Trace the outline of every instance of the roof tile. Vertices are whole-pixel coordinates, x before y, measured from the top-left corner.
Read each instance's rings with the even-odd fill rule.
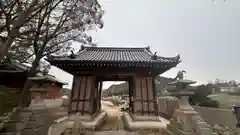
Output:
[[[174,62],[178,63],[180,60],[179,56],[175,57],[171,57],[171,58],[156,56],[157,60],[153,58],[155,54],[152,53],[149,49],[150,48],[125,48],[97,47],[82,47],[80,51],[78,53],[74,54],[74,57],[65,57],[67,56],[54,57],[54,59],[58,60],[62,60],[81,61],[108,61],[127,62]]]

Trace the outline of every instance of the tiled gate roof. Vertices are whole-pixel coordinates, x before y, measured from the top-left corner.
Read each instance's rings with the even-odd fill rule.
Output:
[[[164,57],[158,56],[154,53],[151,52],[149,47],[135,48],[127,48],[105,47],[89,47],[83,46],[76,54],[72,54],[68,56],[48,56],[47,60],[51,63],[51,64],[63,69],[64,70],[69,67],[76,68],[89,68],[104,67],[102,68],[109,67],[128,67],[135,68],[133,67],[150,68],[156,68],[159,70],[166,71],[180,63],[180,57],[179,55],[175,57]]]
[[[178,63],[180,60],[179,56],[175,57],[161,57],[154,54],[150,51],[149,47],[143,48],[122,48],[104,47],[82,47],[80,51],[77,53],[73,55],[69,56],[62,56],[50,57],[54,60],[58,60],[63,61],[61,60],[68,61],[101,61],[101,62],[105,61],[109,61],[118,62],[116,61],[123,62],[174,62]],[[49,59],[50,61],[52,60],[50,59]]]

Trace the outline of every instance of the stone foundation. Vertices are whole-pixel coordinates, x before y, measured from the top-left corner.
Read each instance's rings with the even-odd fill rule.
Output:
[[[80,116],[76,114],[68,117],[66,116],[55,121],[58,123],[53,125],[49,128],[48,135],[53,135],[68,134],[65,132],[71,132],[80,129],[84,131],[92,131],[96,130],[101,127],[105,120],[106,120],[107,114],[106,112],[101,112],[94,117],[86,116]],[[79,126],[81,127],[73,127],[76,126],[76,119],[77,120],[79,120],[79,122],[77,125],[81,125]]]
[[[132,120],[135,121],[153,121],[160,122],[159,117],[160,116],[142,116],[134,115],[136,116],[132,116]]]
[[[161,122],[159,118],[158,117],[158,121],[157,121],[155,116],[154,121],[150,119],[151,118],[146,116],[144,119],[142,116],[141,120],[135,120],[131,117],[129,113],[124,112],[122,118],[125,128],[126,129],[131,131],[148,130],[156,130],[158,131],[163,129],[166,128],[167,124],[166,122]]]

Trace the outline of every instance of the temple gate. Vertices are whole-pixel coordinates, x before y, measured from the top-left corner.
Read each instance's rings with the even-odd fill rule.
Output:
[[[53,65],[75,76],[74,77],[69,107],[69,113],[73,113],[80,112],[81,115],[88,115],[92,116],[100,111],[101,103],[102,81],[127,81],[129,85],[129,99],[130,113],[134,116],[154,116],[158,115],[158,111],[156,98],[155,81],[155,77],[176,66],[181,61],[179,56],[169,58],[157,56],[151,52],[149,47],[145,48],[121,48],[99,47],[87,47],[83,46],[76,54],[72,54],[69,56],[49,56],[47,60]]]

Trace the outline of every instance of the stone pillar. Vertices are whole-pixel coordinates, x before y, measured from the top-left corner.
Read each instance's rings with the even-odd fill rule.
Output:
[[[45,109],[47,107],[45,103],[44,102],[45,97],[46,93],[45,89],[43,88],[31,88],[30,90],[32,95],[33,94],[35,95],[30,97],[33,97],[29,106],[29,108],[34,109],[32,108],[37,109]],[[42,89],[42,91],[38,91],[36,90],[38,89]],[[35,89],[36,91],[34,91]]]
[[[203,121],[199,114],[192,108],[188,101],[188,98],[191,93],[189,92],[184,91],[180,91],[178,94],[174,93],[172,94],[180,96],[178,108],[174,114],[173,118],[170,120],[170,124],[167,125],[167,132],[170,132],[175,135],[175,134],[190,135],[215,135],[217,134],[213,132],[210,127],[207,123]]]
[[[157,114],[158,110],[158,109],[154,108],[156,107],[156,99],[154,94],[153,83],[152,84],[153,79],[152,77],[136,76],[133,81],[134,81],[133,85],[134,89],[133,97],[134,105],[133,109],[134,108],[133,112],[135,115],[142,116],[154,116]]]
[[[194,111],[193,107],[189,104],[189,96],[194,94],[194,92],[186,91],[182,91],[180,92],[179,105],[179,109],[181,110]]]
[[[79,112],[80,115],[92,115],[95,113],[94,110],[94,103],[93,105],[94,100],[94,98],[93,100],[95,93],[94,95],[95,84],[94,86],[96,79],[95,79],[96,77],[94,76],[74,76],[72,91],[70,101],[69,113],[74,113]]]

